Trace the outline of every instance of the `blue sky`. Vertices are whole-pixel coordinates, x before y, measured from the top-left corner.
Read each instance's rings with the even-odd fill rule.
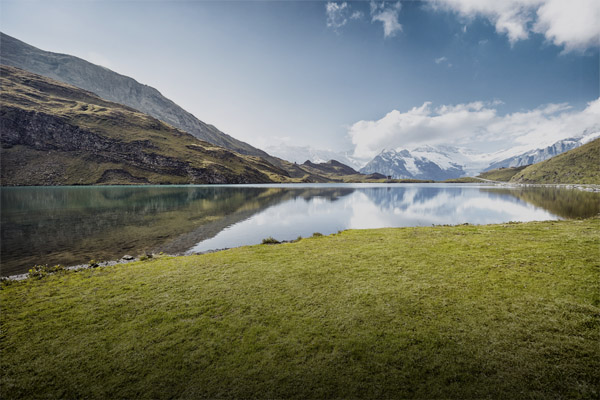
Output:
[[[444,124],[431,133],[431,142],[462,145],[486,152],[524,143],[516,131],[504,137],[501,131],[488,130],[487,126],[501,122],[513,126],[517,117],[537,112],[548,120],[566,113],[568,117],[587,110],[586,124],[600,122],[588,104],[599,97],[599,52],[596,26],[587,27],[585,18],[595,18],[600,7],[589,1],[536,0],[540,3],[527,9],[520,0],[500,2],[482,0],[475,6],[468,0],[418,1],[375,3],[369,2],[271,1],[217,2],[195,1],[1,1],[0,20],[3,32],[45,50],[71,54],[105,66],[154,87],[200,119],[233,136],[263,148],[274,144],[301,145],[342,150],[361,148],[365,158],[382,147],[423,144],[404,128],[419,113],[427,124],[451,111],[481,120],[484,125],[455,123],[454,130],[472,129],[471,134],[449,134],[444,138]],[[395,121],[386,125],[386,115],[396,111]],[[568,15],[573,26],[565,26],[560,15]],[[486,121],[481,110],[494,112]],[[559,9],[568,3],[576,5],[566,10]],[[369,142],[371,135],[385,138]],[[532,126],[523,126],[524,136]]]

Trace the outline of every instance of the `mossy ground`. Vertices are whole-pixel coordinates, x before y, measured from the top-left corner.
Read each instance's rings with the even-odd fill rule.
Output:
[[[46,277],[2,287],[1,398],[234,398],[597,398],[600,393],[600,219],[586,220],[474,226],[358,230],[271,246],[258,245],[198,256],[153,259],[143,262]]]

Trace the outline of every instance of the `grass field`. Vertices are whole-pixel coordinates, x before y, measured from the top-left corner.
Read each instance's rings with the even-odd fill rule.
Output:
[[[584,220],[474,226],[357,230],[304,239],[294,243],[245,247],[199,256],[154,258],[147,261],[45,277],[2,286],[1,294],[1,398],[24,398],[552,398],[599,398],[600,386],[600,218]]]

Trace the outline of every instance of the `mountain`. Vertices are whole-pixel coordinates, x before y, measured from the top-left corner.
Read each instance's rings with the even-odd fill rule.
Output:
[[[324,163],[314,163],[308,160],[301,165],[307,169],[311,169],[316,170],[323,174],[342,175],[356,175],[360,173],[350,167],[335,160],[330,160]]]
[[[0,32],[0,64],[12,66],[57,80],[94,93],[106,100],[126,105],[169,124],[194,136],[199,139],[242,154],[263,157],[270,157],[267,153],[248,144],[238,140],[220,131],[215,127],[201,121],[164,96],[155,88],[142,84],[131,78],[73,56],[45,51],[41,50]]]
[[[377,173],[390,176],[394,179],[443,180],[456,178],[466,175],[464,165],[459,164],[455,158],[464,158],[464,155],[457,157],[461,153],[458,149],[447,147],[435,148],[428,146],[415,149],[411,151],[407,150],[384,150],[359,171],[364,174]]]
[[[336,160],[355,169],[359,169],[363,164],[354,159],[351,155],[352,151],[347,151],[343,152],[328,150],[318,149],[311,146],[291,146],[283,144],[271,145],[264,148],[269,154],[300,164],[307,160],[316,163],[323,163],[329,160]]]
[[[564,139],[544,148],[532,150],[503,160],[491,163],[484,171],[488,171],[501,168],[518,167],[537,163],[551,158],[555,156],[583,145],[600,136],[597,128],[590,133],[586,132],[580,136]]]
[[[272,165],[259,157],[243,155],[198,139],[155,118],[130,107],[104,100],[91,92],[13,67],[0,66],[0,107],[1,185],[63,185],[86,184],[153,183],[253,183],[290,181],[287,172]]]
[[[600,138],[544,161],[529,166],[520,171],[511,178],[509,182],[532,183],[600,184]]]
[[[487,180],[505,182],[509,182],[512,177],[524,169],[528,167],[528,165],[523,166],[515,167],[502,167],[497,169],[485,171],[478,175],[478,178],[481,178]]]

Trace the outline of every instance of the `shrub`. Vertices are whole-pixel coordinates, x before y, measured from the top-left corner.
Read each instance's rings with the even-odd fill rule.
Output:
[[[323,236],[323,234],[319,232],[314,232],[312,236],[313,237],[318,237]]]
[[[279,244],[280,242],[272,237],[269,237],[262,240],[262,244]]]
[[[90,260],[88,264],[89,268],[97,268],[99,265],[99,263],[92,259],[93,260]]]
[[[49,274],[57,273],[67,271],[62,265],[57,265],[49,267],[48,265],[36,265],[29,270],[29,278],[40,279],[44,277]]]

